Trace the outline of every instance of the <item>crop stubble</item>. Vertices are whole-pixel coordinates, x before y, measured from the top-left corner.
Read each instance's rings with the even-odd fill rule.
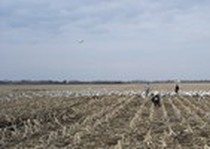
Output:
[[[161,107],[155,107],[147,97],[132,94],[124,95],[120,94],[92,96],[69,96],[64,97],[61,95],[58,97],[47,95],[39,96],[40,91],[31,91],[19,90],[14,92],[15,96],[21,96],[17,99],[13,99],[7,94],[11,94],[15,91],[11,91],[2,95],[0,103],[0,148],[89,148],[111,148],[115,149],[126,148],[187,148],[201,149],[210,147],[210,128],[209,124],[210,120],[210,97],[203,97],[177,96],[173,96],[167,95],[162,98]],[[6,100],[6,97],[11,98],[10,100]]]

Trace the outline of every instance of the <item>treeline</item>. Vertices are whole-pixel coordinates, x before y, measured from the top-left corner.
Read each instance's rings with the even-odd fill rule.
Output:
[[[23,80],[17,81],[5,80],[1,80],[0,83],[0,85],[43,85],[58,84],[62,85],[67,84],[130,84],[137,83],[141,84],[150,83],[176,83],[176,81],[172,80],[168,80],[150,81],[139,80],[129,81],[74,81],[76,80],[71,81],[63,80],[63,81],[45,80]],[[210,83],[210,80],[182,80],[179,82],[184,83]]]
[[[45,85],[48,84],[46,85],[51,84],[121,84],[128,83],[130,82],[118,81],[69,81],[65,80],[61,81],[47,80],[36,81],[30,80],[13,81],[8,81],[9,80],[5,81],[0,81],[0,85],[11,85],[9,84],[14,85],[12,84],[17,85],[43,85],[41,84]]]

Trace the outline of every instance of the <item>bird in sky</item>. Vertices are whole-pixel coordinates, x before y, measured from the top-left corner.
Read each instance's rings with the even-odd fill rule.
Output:
[[[84,43],[84,40],[78,40],[76,41],[80,44]]]

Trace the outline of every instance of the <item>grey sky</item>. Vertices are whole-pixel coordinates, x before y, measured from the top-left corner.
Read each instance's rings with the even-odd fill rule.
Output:
[[[61,80],[66,79],[71,80],[75,79],[80,80],[133,80],[138,79],[142,80],[171,79],[210,79],[210,71],[208,67],[210,63],[210,4],[209,0],[132,0],[77,0],[79,1],[67,0],[0,0],[0,79],[52,79]],[[81,44],[77,41],[83,39],[84,43]]]

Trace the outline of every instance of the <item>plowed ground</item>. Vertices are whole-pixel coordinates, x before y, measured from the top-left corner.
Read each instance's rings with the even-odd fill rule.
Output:
[[[25,98],[13,101],[0,101],[0,148],[70,148],[81,149],[86,148],[90,149],[99,148],[111,148],[115,149],[128,148],[151,149],[155,148],[177,149],[199,149],[208,148],[210,145],[210,98],[206,97],[202,99],[198,97],[170,96],[166,96],[161,99],[161,107],[154,107],[150,100],[141,96],[134,95],[132,96],[123,96],[111,95],[111,96],[77,97],[63,97],[57,98],[44,97],[31,99]]]

